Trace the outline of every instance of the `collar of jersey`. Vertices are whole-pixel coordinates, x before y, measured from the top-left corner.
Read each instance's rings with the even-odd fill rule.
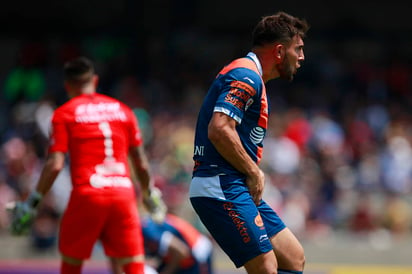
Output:
[[[256,54],[252,52],[250,52],[246,55],[254,61],[261,76],[263,75],[262,67],[260,62]]]

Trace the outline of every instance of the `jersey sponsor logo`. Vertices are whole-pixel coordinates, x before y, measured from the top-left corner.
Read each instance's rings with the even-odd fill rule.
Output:
[[[230,85],[231,87],[230,91],[228,93],[225,97],[225,101],[231,104],[240,109],[244,109],[246,104],[248,103],[252,96],[256,94],[256,92],[254,88],[248,84],[240,81],[232,81]]]
[[[108,176],[108,177],[98,174],[93,174],[90,178],[90,185],[96,188],[109,187],[126,187],[128,188],[132,186],[132,182],[131,181],[128,177],[116,176]]]
[[[227,211],[228,216],[232,219],[232,221],[235,225],[239,233],[242,238],[243,243],[247,243],[251,241],[251,239],[245,226],[245,222],[239,218],[239,213],[233,209],[233,203],[229,202],[227,202],[223,204],[223,208]]]
[[[132,185],[130,178],[118,175],[126,175],[127,171],[125,163],[116,161],[114,156],[113,141],[112,137],[113,133],[109,122],[104,122],[98,123],[98,127],[104,137],[104,153],[105,157],[103,163],[99,164],[95,166],[95,172],[90,178],[90,185],[96,188],[107,187],[131,187]]]
[[[90,113],[90,114],[94,113],[105,112],[115,112],[119,110],[120,110],[120,105],[117,101],[113,103],[93,103],[81,104],[76,108],[75,113],[77,115],[81,115],[85,113]]]
[[[256,90],[250,85],[244,82],[240,81],[232,81],[230,84],[231,87],[235,89],[239,89],[245,91],[249,96],[250,97],[255,95],[256,94]]]
[[[256,127],[252,129],[249,136],[252,143],[256,144],[260,144],[263,140],[265,135],[265,130],[261,127]]]
[[[126,121],[127,119],[126,114],[122,110],[120,105],[117,101],[113,103],[99,103],[95,104],[93,103],[81,104],[75,108],[75,118],[76,122],[83,123],[90,123],[106,121]]]
[[[109,175],[115,174],[124,175],[126,174],[126,168],[125,164],[121,162],[107,161],[102,164],[98,165],[96,165],[95,169],[97,174],[106,176]]]
[[[226,95],[225,99],[225,103],[226,102],[231,104],[239,109],[243,109],[245,105],[245,102],[238,98],[239,97],[234,96],[234,91],[233,93],[232,90]]]
[[[204,146],[200,146],[196,145],[194,149],[194,155],[196,155],[203,156],[204,154]]]

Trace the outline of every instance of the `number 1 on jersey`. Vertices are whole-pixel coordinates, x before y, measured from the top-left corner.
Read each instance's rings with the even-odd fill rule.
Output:
[[[105,161],[114,161],[113,153],[113,148],[112,131],[108,122],[102,122],[98,125],[105,139],[104,141],[104,145]]]

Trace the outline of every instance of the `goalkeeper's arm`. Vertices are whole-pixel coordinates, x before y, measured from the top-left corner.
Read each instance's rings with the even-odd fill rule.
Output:
[[[28,197],[24,202],[15,202],[8,206],[8,208],[12,215],[11,229],[12,233],[17,235],[24,234],[28,231],[28,229],[31,224],[33,219],[36,212],[36,208],[40,202],[43,196],[48,193],[60,171],[63,169],[64,165],[65,158],[64,153],[58,152],[54,152],[49,155],[43,168],[37,184],[35,189]]]
[[[167,209],[161,197],[161,192],[154,185],[149,162],[145,152],[143,146],[138,146],[140,147],[131,148],[129,153],[131,160],[132,165],[140,183],[143,201],[143,203],[153,219],[158,222],[162,222],[165,216]]]
[[[140,146],[131,148],[129,152],[130,157],[132,166],[136,174],[138,180],[140,184],[141,192],[142,190],[143,195],[150,192],[152,187],[153,187],[151,170],[150,169],[150,165],[145,152],[144,149],[143,145]]]
[[[60,152],[54,152],[50,154],[49,155],[43,168],[37,185],[36,187],[36,191],[41,194],[44,195],[48,193],[52,186],[56,178],[60,172],[64,167],[65,161],[65,157],[64,153]]]

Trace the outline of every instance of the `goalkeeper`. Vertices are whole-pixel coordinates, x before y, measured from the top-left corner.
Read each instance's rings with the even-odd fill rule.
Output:
[[[126,274],[143,273],[144,263],[143,237],[139,216],[135,189],[131,179],[128,159],[130,159],[135,170],[140,186],[144,204],[150,213],[157,218],[161,218],[165,208],[159,193],[153,185],[148,161],[143,146],[143,142],[137,120],[129,107],[115,99],[96,92],[99,77],[95,73],[93,64],[88,58],[80,57],[66,63],[64,67],[64,86],[71,99],[53,112],[50,146],[47,159],[36,188],[24,202],[16,202],[12,207],[12,233],[23,234],[27,232],[35,215],[36,209],[42,198],[49,191],[57,176],[64,166],[66,152],[70,157],[70,168],[73,187],[67,207],[62,217],[59,234],[59,250],[62,257],[60,274],[80,274],[84,260],[90,258],[94,244],[99,240],[107,256],[119,263]]]

